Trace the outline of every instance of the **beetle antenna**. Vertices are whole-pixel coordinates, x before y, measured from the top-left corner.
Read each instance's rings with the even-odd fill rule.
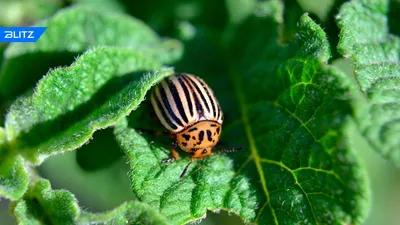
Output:
[[[185,175],[189,166],[193,161],[192,158],[190,161],[186,166],[180,176],[180,179],[182,179]]]
[[[234,147],[232,148],[226,148],[217,152],[213,153],[213,155],[218,155],[223,153],[227,153],[239,151],[243,150],[243,147]]]

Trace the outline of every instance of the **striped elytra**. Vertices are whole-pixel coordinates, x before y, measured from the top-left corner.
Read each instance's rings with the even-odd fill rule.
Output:
[[[219,104],[212,91],[203,80],[196,76],[187,74],[173,74],[160,82],[155,88],[152,94],[151,99],[152,104],[157,116],[166,129],[173,133],[177,133],[199,121],[208,120],[215,121],[221,124],[223,116]]]
[[[160,82],[153,90],[151,97],[151,103],[158,118],[165,128],[171,133],[176,136],[176,143],[181,149],[187,152],[192,153],[194,158],[201,158],[207,156],[212,155],[211,150],[218,142],[221,132],[221,127],[223,120],[223,114],[216,98],[213,92],[205,82],[200,78],[196,76],[188,74],[173,74]]]

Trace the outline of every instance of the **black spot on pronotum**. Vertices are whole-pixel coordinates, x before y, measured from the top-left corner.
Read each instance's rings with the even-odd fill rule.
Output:
[[[211,124],[211,127],[216,127],[218,125],[214,124]]]
[[[205,149],[202,151],[202,154],[207,154],[208,151]]]
[[[205,131],[207,132],[207,135],[208,141],[212,141],[212,134],[210,130]]]
[[[216,130],[218,134],[220,133],[220,129],[219,126]]]
[[[191,139],[196,140],[196,137],[194,136],[191,137],[193,138]]]
[[[182,137],[186,139],[185,140],[189,141],[187,140],[189,140],[191,136],[186,134],[183,134]]]
[[[182,145],[186,147],[187,145],[187,143],[186,142],[182,142]]]
[[[201,143],[203,141],[204,137],[204,131],[200,131],[199,136],[199,143]]]
[[[216,133],[216,132],[214,132],[213,134],[215,137]]]
[[[196,128],[189,129],[188,132],[192,132],[196,130],[198,130],[198,128],[194,127]]]

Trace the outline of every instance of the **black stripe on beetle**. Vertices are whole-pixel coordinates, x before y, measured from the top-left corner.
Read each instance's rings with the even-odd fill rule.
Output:
[[[189,87],[193,96],[194,100],[194,105],[196,106],[196,110],[198,113],[198,114],[202,115],[203,113],[203,108],[199,100],[198,96],[195,91],[191,83],[187,77],[186,75],[182,75],[182,77],[187,83],[187,84]]]
[[[182,77],[178,77],[178,81],[180,84],[184,92],[185,97],[187,104],[189,108],[190,115],[193,116],[194,114],[193,109],[193,105],[191,97],[189,93],[189,91],[186,84],[185,83],[182,79]]]
[[[174,102],[182,119],[186,122],[184,123],[188,123],[188,119],[184,110],[181,97],[180,97],[176,87],[171,80],[168,80],[168,87],[173,97]]]
[[[210,111],[209,105],[208,105],[204,95],[197,84],[189,77],[188,78],[195,88],[198,94],[198,96],[199,94],[201,98],[208,111],[209,113]]]
[[[210,93],[209,89],[205,83],[203,81],[199,80],[198,80],[202,85],[211,103],[212,108],[213,112],[213,116],[216,118],[218,118],[217,113],[218,109],[217,111],[216,108],[213,98]]]
[[[160,100],[158,98],[154,97],[154,99],[156,102],[156,104],[158,108],[162,115],[163,119],[172,129],[176,129],[178,128],[167,116],[165,112],[162,108]]]

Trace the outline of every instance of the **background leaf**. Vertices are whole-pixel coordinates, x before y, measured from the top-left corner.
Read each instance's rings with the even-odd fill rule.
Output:
[[[363,96],[359,101],[366,101],[366,104],[359,104],[357,107],[359,127],[365,137],[367,137],[371,145],[384,156],[390,160],[398,166],[400,166],[400,141],[399,137],[400,129],[400,100],[399,96],[400,80],[400,65],[399,61],[400,45],[400,41],[399,37],[389,34],[387,20],[388,6],[389,2],[384,0],[378,0],[366,1],[352,1],[343,5],[338,16],[338,24],[341,30],[340,36],[339,47],[340,52],[345,56],[354,60],[354,75],[356,79]]]
[[[19,199],[23,195],[27,189],[28,185],[28,173],[24,165],[24,160],[21,156],[17,155],[18,156],[12,155],[8,155],[4,151],[0,145],[0,196],[15,200]]]
[[[10,27],[15,26],[23,26],[30,25],[36,21],[42,19],[46,18],[54,13],[63,6],[63,2],[56,0],[40,0],[36,1],[0,1],[0,26]]]
[[[21,156],[15,155],[9,152],[9,147],[6,138],[6,133],[4,128],[0,127],[0,196],[4,196],[9,199],[16,200],[20,198],[27,189],[28,185],[28,174],[24,165],[24,160]]]
[[[171,63],[180,57],[182,51],[182,47],[178,41],[169,39],[160,39],[157,34],[141,21],[126,15],[112,13],[85,7],[78,6],[65,9],[60,11],[49,20],[37,25],[49,27],[46,31],[36,43],[13,43],[9,45],[4,54],[5,61],[1,71],[0,80],[0,94],[6,99],[12,99],[34,85],[36,81],[46,73],[51,68],[57,66],[70,64],[76,56],[85,51],[90,47],[103,46],[115,46],[133,48],[145,55],[156,59],[161,63]]]
[[[35,163],[39,163],[48,155],[67,150],[72,150],[77,148],[87,141],[95,130],[102,129],[112,125],[121,118],[129,113],[142,101],[147,90],[156,82],[172,72],[169,70],[162,70],[142,77],[143,71],[161,68],[157,63],[142,56],[133,50],[117,48],[97,48],[82,55],[74,64],[67,68],[61,68],[51,71],[38,85],[33,95],[19,100],[11,107],[6,119],[6,132],[13,148],[18,149],[24,157]]]
[[[107,213],[99,214],[85,213],[78,219],[78,224],[139,224],[150,225],[155,224],[164,225],[170,224],[168,220],[155,210],[146,204],[135,201],[136,202],[129,202],[125,203],[117,208]]]
[[[247,154],[238,159],[238,168],[253,180],[252,185],[257,186],[259,207],[255,221],[261,224],[291,224],[300,221],[313,224],[361,223],[367,214],[368,198],[365,175],[354,154],[355,147],[348,140],[348,116],[352,114],[351,105],[351,87],[345,75],[321,62],[329,60],[330,54],[329,46],[324,31],[307,16],[303,15],[300,20],[295,43],[285,48],[277,47],[273,40],[279,35],[277,31],[273,37],[270,30],[260,33],[256,27],[274,26],[269,18],[251,18],[242,28],[254,30],[251,34],[239,29],[239,33],[246,33],[246,37],[238,35],[238,42],[250,44],[243,46],[245,57],[238,57],[241,63],[231,64],[241,66],[232,68],[231,74],[238,100],[239,115],[237,124],[224,133],[232,140],[239,140],[245,136],[248,142]],[[350,184],[345,182],[350,180],[355,181]],[[242,128],[242,132],[234,131]]]
[[[147,205],[139,202],[128,202],[107,213],[99,213],[95,214],[82,211],[79,207],[76,199],[71,193],[65,190],[52,190],[49,181],[44,179],[40,179],[32,183],[27,192],[22,199],[18,200],[14,205],[11,212],[16,216],[18,223],[22,225],[47,224],[120,224],[168,224],[167,220]]]
[[[42,179],[39,180],[34,182],[22,199],[16,202],[12,210],[14,215],[15,215],[19,224],[25,224],[29,225],[40,224],[74,224],[74,222],[78,217],[80,212],[79,207],[74,196],[66,190],[62,190],[52,191],[49,181]]]

